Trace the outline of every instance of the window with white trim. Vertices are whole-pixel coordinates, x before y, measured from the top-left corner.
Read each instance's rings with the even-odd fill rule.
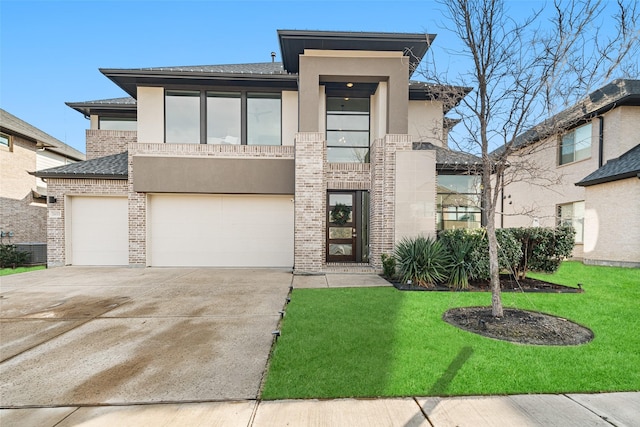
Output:
[[[582,126],[576,128],[561,137],[559,151],[559,164],[562,165],[585,159],[591,157],[592,133],[592,127],[591,122]]]
[[[560,226],[572,226],[576,232],[575,239],[575,243],[583,243],[584,239],[584,225],[585,201],[573,202],[575,203],[562,204],[557,206],[557,224]]]

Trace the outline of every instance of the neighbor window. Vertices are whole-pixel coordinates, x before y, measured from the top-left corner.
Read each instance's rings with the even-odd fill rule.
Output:
[[[585,202],[583,201],[573,203],[558,205],[557,210],[557,222],[559,226],[572,226],[576,232],[575,239],[575,243],[583,243],[584,237],[584,224]]]
[[[464,228],[479,228],[481,225],[481,203],[480,176],[474,175],[451,175],[439,174],[437,177],[437,230]]]
[[[369,133],[370,125],[369,98],[327,97],[326,131],[327,143],[327,163],[369,163]]]
[[[592,125],[590,123],[574,129],[563,136],[560,142],[559,164],[562,165],[588,158],[591,156]]]
[[[106,117],[102,117],[102,115],[99,119],[99,129],[104,130],[112,130],[133,131],[137,131],[137,123],[135,118],[128,118]]]
[[[0,146],[9,148],[11,151],[12,147],[12,140],[10,135],[2,133],[0,133]]]
[[[170,143],[193,143],[247,145],[281,145],[281,95],[276,93],[219,92],[215,91],[187,91],[167,90],[165,98],[165,125],[166,131],[165,142]]]

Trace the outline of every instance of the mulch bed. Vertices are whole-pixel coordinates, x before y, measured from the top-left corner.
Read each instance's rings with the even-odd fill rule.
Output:
[[[579,283],[577,287],[572,287],[550,283],[545,281],[529,278],[515,280],[512,275],[500,275],[501,285],[501,292],[532,292],[555,293],[583,293],[584,291]],[[489,281],[470,281],[468,289],[460,290],[441,285],[430,288],[390,281],[395,288],[402,291],[448,291],[471,292],[490,292],[490,285]]]
[[[503,318],[493,318],[491,307],[461,307],[451,309],[444,313],[443,320],[461,329],[488,337],[522,344],[545,345],[577,345],[589,342],[594,338],[593,332],[587,328],[563,318],[541,313],[518,309],[505,308]]]

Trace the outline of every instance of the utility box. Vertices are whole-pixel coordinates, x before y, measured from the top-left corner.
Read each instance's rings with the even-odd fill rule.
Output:
[[[47,265],[47,245],[44,243],[18,243],[14,245],[18,251],[26,252],[30,255],[25,263],[27,265]]]

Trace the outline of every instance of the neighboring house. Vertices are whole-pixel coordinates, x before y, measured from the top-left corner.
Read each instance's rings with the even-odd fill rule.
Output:
[[[279,30],[282,61],[249,64],[100,70],[130,97],[68,104],[91,120],[87,135],[87,162],[37,172],[36,176],[45,177],[57,202],[49,204],[49,265],[213,266],[293,267],[296,272],[346,271],[370,271],[381,268],[381,253],[390,253],[401,237],[433,233],[447,221],[457,221],[453,226],[479,226],[479,209],[468,206],[479,190],[460,165],[478,159],[446,149],[447,131],[457,122],[444,115],[469,92],[468,88],[435,86],[409,79],[435,37],[427,34],[306,31]]]
[[[529,162],[529,166],[546,175],[547,180],[537,176],[507,185],[504,189],[502,227],[567,224],[572,225],[576,231],[576,244],[573,255],[587,264],[595,264],[640,267],[640,222],[637,215],[640,209],[639,151],[640,135],[636,125],[640,122],[640,80],[616,80],[589,95],[586,99],[526,133],[521,139],[523,147],[510,158],[516,165],[523,159]]]
[[[45,244],[47,240],[47,184],[41,179],[28,173],[35,170],[45,169],[86,159],[83,154],[4,110],[0,108],[0,223],[2,243],[23,244]]]

